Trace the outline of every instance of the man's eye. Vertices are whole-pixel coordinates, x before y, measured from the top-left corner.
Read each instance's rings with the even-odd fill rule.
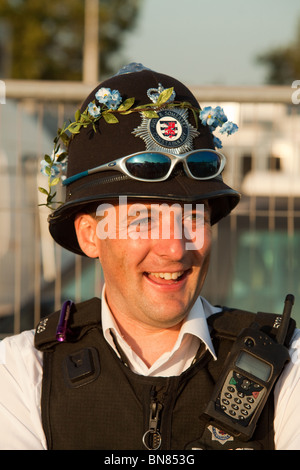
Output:
[[[189,222],[193,222],[200,221],[203,219],[203,214],[201,213],[193,213],[191,214],[190,214],[184,217],[184,221],[185,220]]]
[[[151,218],[149,217],[144,217],[140,218],[138,217],[129,223],[129,230],[131,229],[135,230],[140,229],[149,229],[147,228],[151,226]]]
[[[151,219],[147,217],[143,218],[139,218],[137,219],[132,223],[135,225],[147,225],[151,223]]]

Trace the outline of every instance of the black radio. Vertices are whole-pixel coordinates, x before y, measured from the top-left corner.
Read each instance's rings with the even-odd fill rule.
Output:
[[[244,329],[238,337],[225,363],[223,371],[215,387],[213,395],[204,413],[216,426],[234,436],[238,436],[242,440],[249,440],[254,432],[259,416],[273,387],[285,364],[289,359],[288,349],[284,346],[284,342],[294,301],[294,297],[290,293],[286,298],[280,325],[275,340],[260,330],[258,325],[254,324]]]

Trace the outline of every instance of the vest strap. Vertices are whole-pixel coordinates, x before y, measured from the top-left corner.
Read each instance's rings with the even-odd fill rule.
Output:
[[[222,338],[234,341],[239,335],[242,330],[254,323],[258,324],[261,329],[273,339],[275,340],[281,320],[281,315],[271,313],[261,312],[255,313],[238,309],[230,309],[225,306],[221,312],[211,316],[207,320],[209,325],[214,331],[216,336]],[[290,321],[284,344],[288,348],[296,326],[295,320],[291,318]]]
[[[94,325],[101,326],[101,300],[96,297],[78,304],[73,303],[72,306],[68,322],[67,336],[66,340],[78,341],[83,334]],[[58,343],[56,336],[58,323],[60,318],[60,311],[57,311],[42,319],[37,326],[35,337],[35,347],[39,350],[43,351],[52,350]]]

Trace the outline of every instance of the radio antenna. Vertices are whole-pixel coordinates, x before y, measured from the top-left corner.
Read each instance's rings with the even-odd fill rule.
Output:
[[[292,308],[294,304],[294,299],[295,301],[294,295],[290,294],[288,294],[285,299],[285,302],[283,312],[281,319],[281,322],[276,338],[279,344],[284,344],[285,339],[289,324]]]

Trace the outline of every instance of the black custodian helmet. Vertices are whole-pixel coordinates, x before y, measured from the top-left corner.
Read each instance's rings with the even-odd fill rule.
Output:
[[[126,196],[131,199],[152,199],[174,201],[185,203],[208,200],[211,207],[211,224],[215,223],[230,213],[239,201],[241,195],[224,183],[221,174],[213,178],[201,180],[190,178],[179,164],[166,180],[158,182],[140,181],[113,169],[88,174],[88,170],[113,161],[121,157],[145,151],[161,151],[168,154],[179,155],[197,149],[215,149],[211,127],[199,119],[200,108],[196,99],[186,86],[174,78],[148,69],[139,64],[131,64],[122,69],[118,74],[104,81],[94,89],[81,106],[81,114],[88,116],[88,110],[92,118],[83,125],[79,126],[68,144],[68,158],[65,202],[49,215],[49,230],[55,241],[66,249],[78,254],[83,254],[78,244],[74,224],[75,215],[84,210],[84,206],[103,201],[115,200],[120,196]],[[165,90],[169,90],[167,102],[162,99]]]

